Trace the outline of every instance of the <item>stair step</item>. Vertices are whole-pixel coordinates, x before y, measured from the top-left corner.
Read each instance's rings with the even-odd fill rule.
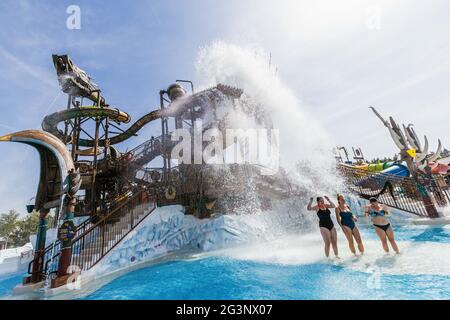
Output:
[[[75,264],[79,263],[81,268],[85,270],[91,267],[94,263],[102,258],[102,250],[103,254],[107,253],[113,246],[121,241],[129,231],[130,231],[140,223],[146,215],[146,206],[140,205],[131,211],[125,212],[114,217],[112,221],[108,221],[104,228],[106,230],[98,230],[95,237],[89,238],[90,242],[85,244],[84,248],[77,254],[73,256],[73,263]],[[131,213],[133,216],[133,223],[134,227],[132,227],[131,220]]]

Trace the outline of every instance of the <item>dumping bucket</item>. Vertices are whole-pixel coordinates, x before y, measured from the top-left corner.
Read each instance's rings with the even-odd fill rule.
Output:
[[[31,201],[35,199],[34,197],[32,198],[28,201],[29,204],[26,205],[26,209],[29,214],[31,214],[33,211],[35,207],[35,205],[34,204],[30,204],[33,202]]]

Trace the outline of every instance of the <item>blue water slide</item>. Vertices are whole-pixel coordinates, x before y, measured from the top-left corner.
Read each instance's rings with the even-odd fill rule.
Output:
[[[399,177],[409,177],[410,173],[409,169],[405,165],[399,164],[394,164],[386,169],[385,169],[380,172],[360,181],[356,183],[356,185],[365,188],[376,189],[380,189],[384,187],[386,183],[390,180],[388,175]]]
[[[385,169],[380,172],[382,174],[388,174],[397,176],[402,177],[409,177],[410,173],[410,172],[407,166],[400,164],[394,164],[389,167]]]

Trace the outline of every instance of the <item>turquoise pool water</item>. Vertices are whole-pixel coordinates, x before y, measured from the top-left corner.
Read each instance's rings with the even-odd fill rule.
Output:
[[[221,258],[208,258],[196,261],[167,263],[149,268],[142,269],[119,278],[90,295],[86,299],[238,299],[450,299],[450,278],[446,276],[417,275],[411,276],[382,276],[380,289],[372,289],[367,286],[367,281],[370,275],[362,272],[351,272],[342,267],[324,264],[317,264],[297,266],[278,266],[271,264],[253,263]]]
[[[0,297],[3,297],[11,293],[11,290],[18,284],[22,282],[22,278],[24,277],[24,273],[14,273],[16,274],[11,274],[4,276],[0,277]]]
[[[232,250],[224,253],[203,255],[192,259],[166,262],[133,271],[114,280],[82,299],[96,300],[101,299],[450,299],[450,227],[405,226],[394,228],[402,253],[398,256],[384,256],[378,240],[370,227],[361,227],[362,234],[366,247],[365,257],[355,258],[349,254],[343,235],[339,234],[339,245],[341,260],[327,260],[323,258],[321,240],[314,232],[310,239],[302,237],[281,239],[271,244],[261,244],[260,248],[248,248],[236,251]],[[0,280],[0,296],[8,294],[13,286],[21,281],[22,275],[16,274]]]
[[[379,249],[380,244],[370,227],[361,228],[367,246],[366,250],[377,251],[364,262],[350,257],[343,257],[341,261],[306,263],[296,264],[295,259],[288,264],[238,259],[224,256],[210,256],[195,260],[175,261],[144,268],[130,273],[118,278],[85,298],[88,299],[450,299],[450,277],[446,269],[450,269],[448,254],[441,259],[438,250],[450,249],[450,229],[430,227],[405,226],[396,228],[396,235],[401,248],[406,251],[399,256],[385,256]],[[422,262],[422,255],[444,265],[430,271],[426,264],[414,266]],[[343,238],[341,237],[340,251],[348,251]],[[313,248],[321,250],[319,245]]]

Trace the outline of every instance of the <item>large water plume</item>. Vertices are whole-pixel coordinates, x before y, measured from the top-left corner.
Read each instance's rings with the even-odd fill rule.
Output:
[[[222,83],[238,87],[262,105],[270,114],[276,126],[283,131],[284,136],[290,143],[304,152],[303,158],[312,156],[314,159],[327,148],[329,139],[324,130],[317,124],[315,120],[302,109],[299,101],[295,95],[270,67],[265,57],[267,56],[261,49],[255,50],[221,42],[216,42],[211,45],[201,49],[198,56],[197,67],[201,79],[205,80],[205,85],[212,85],[218,83]],[[287,153],[287,160],[295,160],[299,159],[299,153]]]
[[[340,188],[340,183],[333,171],[334,161],[331,151],[332,147],[332,140],[318,122],[317,118],[307,113],[293,91],[282,81],[268,62],[268,55],[262,49],[246,48],[219,41],[205,47],[200,50],[197,61],[197,69],[205,87],[222,83],[243,89],[246,96],[262,107],[264,111],[273,120],[273,127],[279,131],[280,164],[292,174],[296,176],[296,181],[311,191],[311,195],[327,192],[334,192]]]

